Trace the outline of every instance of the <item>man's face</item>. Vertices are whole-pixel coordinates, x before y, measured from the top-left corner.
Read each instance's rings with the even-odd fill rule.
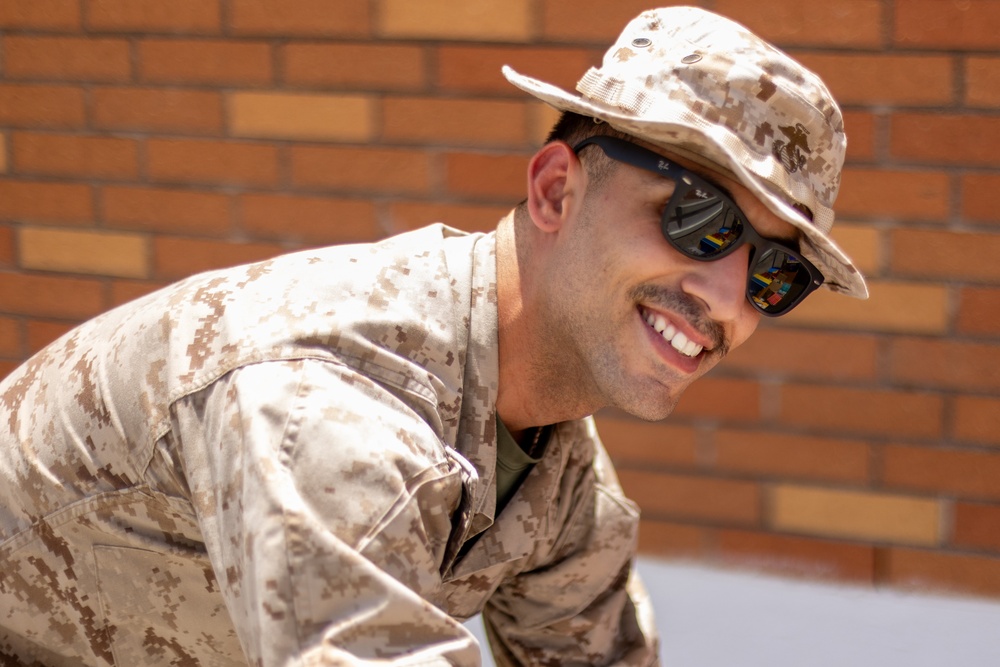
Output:
[[[661,214],[674,188],[673,180],[621,163],[614,163],[610,173],[598,184],[587,177],[579,205],[567,214],[567,221],[555,245],[549,275],[552,299],[552,333],[572,354],[577,386],[596,393],[598,405],[612,405],[644,419],[662,419],[670,413],[686,387],[720,361],[728,351],[743,343],[757,327],[760,315],[746,300],[746,286],[750,247],[746,245],[717,261],[701,262],[682,255],[663,238],[660,229]],[[775,216],[745,188],[726,177],[672,156],[674,160],[728,190],[761,236],[786,240],[796,238],[796,229]]]

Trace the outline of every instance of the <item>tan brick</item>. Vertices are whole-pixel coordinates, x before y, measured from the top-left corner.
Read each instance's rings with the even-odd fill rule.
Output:
[[[887,445],[883,452],[883,481],[886,487],[895,487],[904,489],[947,494],[973,500],[1000,500],[1000,452],[977,451],[898,445]]]
[[[786,384],[781,389],[779,422],[785,425],[803,427],[829,433],[840,433],[882,435],[893,437],[936,438],[941,436],[943,428],[943,403],[939,396],[918,392],[860,389],[842,387]]]
[[[22,222],[88,223],[93,220],[93,198],[89,187],[81,184],[42,182],[23,180],[0,180],[0,219],[10,219]]]
[[[386,98],[383,105],[384,138],[389,141],[438,145],[472,145],[488,147],[516,148],[525,145],[526,107],[522,102],[495,100],[436,99],[401,97]]]
[[[812,580],[828,580],[869,584],[874,580],[874,549],[870,546],[794,536],[736,530],[721,530],[718,536],[718,548],[721,562],[728,566],[748,567],[757,570],[783,576],[805,577]]]
[[[17,319],[6,317],[0,317],[0,356],[10,358],[22,355],[21,331],[21,327],[20,323]]]
[[[1000,559],[980,556],[923,550],[894,548],[889,550],[886,557],[885,582],[891,585],[924,591],[946,591],[995,597],[1000,596]]]
[[[951,48],[964,50],[995,49],[998,43],[995,26],[1000,24],[1000,5],[990,0],[967,0],[963,2],[942,2],[938,0],[895,0],[893,40],[895,44],[905,47]]]
[[[445,90],[467,93],[498,93],[520,98],[524,96],[523,92],[511,85],[501,73],[501,66],[508,65],[522,73],[535,77],[568,90],[573,90],[577,82],[590,67],[600,64],[600,54],[588,49],[560,47],[523,47],[445,44],[438,49],[436,61],[438,85]]]
[[[401,231],[414,229],[436,222],[442,222],[450,226],[470,232],[482,231],[484,232],[494,230],[499,220],[509,212],[509,207],[468,204],[452,204],[441,202],[400,201],[390,204],[389,213],[393,231]]]
[[[17,84],[0,84],[0,125],[15,127],[61,129],[71,129],[84,127],[86,121],[85,100],[82,88],[55,85]]]
[[[190,239],[159,236],[153,239],[154,277],[163,280],[175,280],[206,270],[229,267],[270,258],[282,253],[284,248],[276,244],[264,243],[233,243],[216,240]]]
[[[158,32],[200,34],[218,33],[221,25],[220,3],[216,0],[173,0],[167,4],[160,0],[83,0],[86,24],[90,30],[133,32]]]
[[[956,324],[956,332],[975,335],[1000,335],[1000,289],[984,287],[967,287],[960,290],[960,294]]]
[[[954,400],[953,434],[956,440],[1000,447],[1000,398],[972,396],[957,396]]]
[[[128,41],[121,39],[92,37],[32,36],[7,35],[3,42],[4,69],[7,76],[14,79],[47,79],[81,81],[125,81],[129,79],[131,71]]]
[[[80,273],[126,277],[147,277],[148,271],[147,240],[137,235],[87,231],[73,231],[50,229],[27,228],[20,229],[19,244],[21,264],[24,268],[59,272]]]
[[[149,176],[154,180],[167,182],[225,184],[232,185],[275,185],[278,179],[278,154],[275,146],[243,142],[199,140],[177,140],[149,139],[146,143]]]
[[[839,216],[861,217],[867,219],[899,219],[925,221],[945,221],[949,215],[950,201],[950,182],[948,174],[941,172],[911,171],[890,171],[866,168],[846,168],[843,173],[841,189],[835,206]]]
[[[1000,106],[1000,91],[995,84],[1000,78],[1000,57],[984,57],[968,56],[964,64],[965,86],[965,103],[970,106],[994,108]]]
[[[742,371],[770,376],[826,380],[871,380],[876,378],[878,367],[879,339],[874,336],[770,327],[762,327],[741,346],[732,351],[722,363],[719,369]],[[775,350],[780,350],[780,354],[775,354]]]
[[[748,3],[743,0],[716,0],[713,10],[740,22],[765,39],[784,45],[862,46],[867,47],[881,46],[882,41],[881,32],[884,19],[884,3],[879,0],[839,0],[835,2],[807,3],[796,0],[768,0],[764,2]]]
[[[177,39],[151,39],[143,39],[138,45],[139,77],[141,81],[155,83],[254,85],[270,84],[274,78],[271,47],[266,42]]]
[[[138,174],[137,142],[129,139],[100,136],[65,135],[22,132],[13,135],[13,166],[19,173],[99,178],[134,179]]]
[[[890,342],[888,360],[890,378],[896,385],[903,385],[971,391],[995,391],[1000,389],[1000,345],[994,344],[920,338],[897,338]]]
[[[223,126],[222,98],[218,92],[172,89],[110,87],[94,89],[92,95],[93,125],[100,129],[163,132],[191,134],[221,134]]]
[[[862,483],[867,481],[869,474],[869,448],[866,442],[855,440],[815,437],[807,435],[776,432],[720,429],[714,435],[715,467],[722,471],[745,473],[759,476]]]
[[[846,158],[848,162],[863,160],[866,161],[874,159],[876,154],[876,116],[872,112],[855,110],[842,110],[845,128],[848,138]]]
[[[973,173],[961,175],[963,216],[970,220],[996,224],[1000,223],[1000,213],[997,209],[996,202],[996,194],[1000,189],[1000,175],[994,174]]]
[[[542,36],[548,41],[557,41],[588,42],[595,43],[601,47],[601,53],[611,45],[628,22],[642,12],[653,6],[665,6],[677,4],[696,4],[689,2],[660,2],[652,6],[648,0],[619,0],[615,3],[604,0],[544,0],[541,4]]]
[[[4,273],[0,277],[5,289],[0,290],[0,311],[4,312],[24,315],[70,319],[79,319],[92,317],[104,309],[102,282],[97,279],[55,276],[23,275],[12,273]]]
[[[365,142],[372,139],[374,134],[373,118],[375,103],[373,98],[363,95],[341,95],[262,93],[241,92],[227,94],[230,132],[233,136]]]
[[[458,195],[492,198],[513,202],[523,198],[526,192],[528,156],[522,155],[510,155],[483,153],[450,153],[445,156],[445,171],[446,185],[449,192]]]
[[[868,280],[870,298],[866,300],[853,299],[822,289],[814,293],[793,311],[782,319],[781,325],[825,326],[873,331],[905,333],[943,333],[947,330],[950,299],[947,288],[938,285],[875,280]]]
[[[460,39],[482,41],[528,41],[532,36],[532,7],[528,0],[437,0],[432,3],[415,3],[410,0],[383,0],[378,15],[378,32],[385,37],[416,39]]]
[[[4,0],[0,5],[0,28],[55,30],[76,30],[80,28],[81,22],[79,0]]]
[[[370,44],[358,43],[330,44],[292,43],[283,48],[284,79],[288,84],[315,87],[335,87],[352,90],[422,90],[427,84],[427,51],[423,47],[407,44]]]
[[[349,242],[373,241],[383,236],[376,221],[373,203],[366,200],[262,194],[247,194],[239,197],[242,226],[243,230],[258,238],[315,245]]]
[[[757,381],[711,377],[701,379],[690,386],[682,396],[673,413],[673,417],[696,417],[723,423],[757,421],[760,417],[761,389]],[[719,396],[727,396],[725,408],[720,410]]]
[[[771,524],[777,530],[833,537],[919,545],[933,545],[939,542],[940,509],[937,501],[882,493],[814,488],[791,485],[779,485],[770,492]]]
[[[899,275],[927,278],[938,278],[950,281],[960,280],[993,281],[1000,280],[1000,263],[994,261],[1000,251],[1000,237],[994,234],[912,229],[894,229],[890,234],[891,257],[890,262],[891,271]]]
[[[866,225],[838,222],[832,232],[832,237],[851,259],[857,268],[865,275],[877,274],[881,268],[881,251],[882,247],[881,234],[878,228]]]
[[[952,102],[954,88],[952,59],[948,56],[930,55],[901,55],[889,54],[797,52],[792,54],[802,64],[820,75],[840,104],[876,104],[906,106],[934,106]]]
[[[230,229],[230,197],[222,193],[150,187],[106,186],[101,192],[103,219],[111,226],[131,229],[216,236],[225,235]]]
[[[416,194],[429,192],[431,185],[431,160],[428,154],[421,150],[369,147],[323,146],[292,146],[290,150],[291,180],[295,186],[312,189],[328,189],[355,192],[399,193]]]
[[[29,320],[26,326],[27,336],[28,355],[33,354],[43,348],[74,328],[75,323],[69,322],[61,322],[42,320]]]
[[[962,502],[956,502],[954,508],[954,521],[952,541],[956,546],[987,550],[1000,554],[1000,506],[993,504],[986,504]]]
[[[632,470],[619,470],[619,477],[627,496],[638,504],[647,519],[690,519],[724,523],[732,525],[753,526],[758,525],[760,521],[761,490],[758,485],[751,482],[717,479],[708,477],[667,474]]]
[[[698,557],[704,555],[708,531],[697,526],[647,519],[642,519],[640,523],[639,542],[639,550],[641,554],[658,557]]]
[[[230,0],[230,29],[239,34],[282,35],[298,35],[324,37],[367,36],[371,30],[369,0]]]
[[[1000,118],[986,113],[979,115],[911,112],[894,113],[890,120],[890,153],[893,158],[923,163],[958,164],[965,166],[1000,166]],[[926,137],[934,137],[934,141],[928,141]]]
[[[600,437],[611,457],[619,468],[649,466],[674,466],[691,467],[697,465],[697,449],[696,434],[692,428],[655,423],[650,423],[622,417],[602,416],[597,420]]]
[[[528,142],[532,149],[540,147],[546,143],[549,134],[558,121],[560,114],[553,106],[540,102],[529,102],[527,107],[528,135]]]

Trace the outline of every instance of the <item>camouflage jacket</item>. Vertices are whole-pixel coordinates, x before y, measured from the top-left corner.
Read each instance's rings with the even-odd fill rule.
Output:
[[[198,275],[98,317],[49,346],[0,383],[0,664],[79,665],[204,665],[479,664],[479,647],[460,621],[482,611],[498,664],[652,664],[657,657],[647,600],[630,568],[636,542],[637,510],[623,496],[590,419],[558,425],[546,453],[500,516],[495,518],[495,403],[498,377],[494,235],[466,235],[438,225],[373,244],[310,250],[243,267]],[[464,542],[482,531],[471,550],[457,557]]]

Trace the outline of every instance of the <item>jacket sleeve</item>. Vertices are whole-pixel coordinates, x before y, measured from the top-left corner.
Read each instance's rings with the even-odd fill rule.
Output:
[[[483,613],[484,624],[497,665],[602,665],[641,666],[658,665],[658,641],[650,601],[633,565],[637,549],[638,508],[623,495],[609,459],[595,436],[595,457],[593,467],[586,470],[573,492],[567,519],[551,552],[542,562],[504,583],[489,601]]]
[[[424,598],[421,592],[434,590],[453,511],[461,499],[461,474],[429,426],[382,386],[329,361],[304,360],[250,364],[173,406],[183,463],[209,556],[249,664],[271,667],[299,665],[424,665],[479,664],[479,649],[471,633]]]

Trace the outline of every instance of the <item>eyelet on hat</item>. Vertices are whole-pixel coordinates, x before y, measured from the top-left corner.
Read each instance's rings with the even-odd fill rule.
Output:
[[[649,38],[641,37],[632,40],[631,44],[635,47],[640,48],[644,48],[649,46],[653,43]]]
[[[680,61],[684,64],[693,64],[699,62],[702,58],[701,54],[694,53],[683,57]]]

